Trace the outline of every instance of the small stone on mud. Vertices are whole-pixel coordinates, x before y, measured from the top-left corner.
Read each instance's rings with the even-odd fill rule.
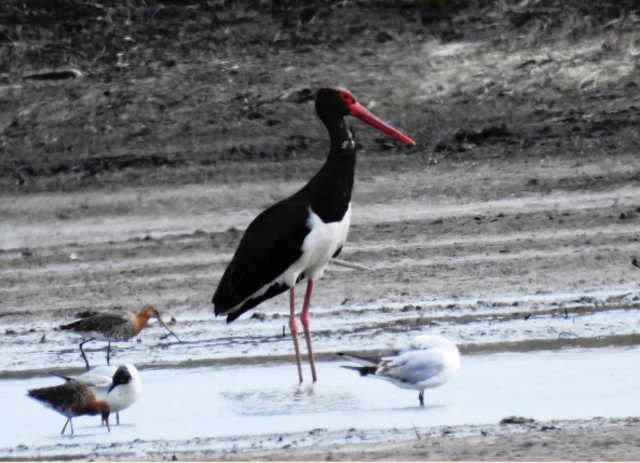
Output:
[[[17,333],[12,329],[10,328],[5,331],[5,334],[10,335],[14,335]]]
[[[67,69],[69,70],[48,71],[29,74],[23,76],[24,79],[41,80],[60,80],[80,78],[84,76],[79,70],[75,69]]]
[[[299,89],[295,91],[286,93],[282,98],[284,99],[288,99],[293,102],[298,103],[303,103],[309,101],[313,101],[315,97],[314,93],[309,87],[305,87]]]
[[[441,152],[447,150],[451,151],[451,149],[448,144],[442,141],[441,141],[437,143],[436,144],[434,148],[434,152],[439,153],[437,152]]]
[[[532,424],[536,422],[534,419],[530,418],[521,417],[515,416],[510,416],[512,417],[507,417],[502,419],[499,423],[501,425],[507,425],[514,424],[518,425],[527,424]]]
[[[264,313],[256,312],[252,314],[251,319],[256,319],[262,321],[264,321],[267,317]]]
[[[383,30],[379,32],[376,36],[376,40],[380,43],[384,43],[394,39],[393,35],[388,32]]]

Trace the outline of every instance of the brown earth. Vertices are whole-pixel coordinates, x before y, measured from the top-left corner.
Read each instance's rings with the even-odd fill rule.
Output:
[[[317,317],[347,315],[352,305],[450,298],[454,315],[459,297],[491,300],[506,294],[521,297],[547,293],[609,291],[621,293],[603,305],[585,298],[582,313],[637,307],[637,297],[624,298],[625,292],[637,288],[638,223],[640,219],[639,102],[640,21],[634,2],[468,1],[204,1],[142,2],[4,1],[0,12],[0,321],[10,323],[61,322],[84,310],[135,309],[150,301],[175,315],[210,309],[209,300],[245,226],[262,208],[299,188],[320,167],[328,148],[325,130],[312,111],[315,89],[335,85],[348,87],[361,102],[419,142],[407,148],[351,120],[360,144],[350,237],[341,257],[369,268],[358,272],[337,267],[317,286],[313,302],[328,309]],[[362,328],[380,333],[452,321],[444,316],[420,317],[397,327],[397,319]],[[556,316],[561,304],[553,301],[533,307],[515,307],[509,317]],[[588,339],[609,345],[637,345],[636,334],[614,330]],[[529,459],[507,444],[487,459]],[[364,453],[364,459],[420,459],[420,454]],[[454,445],[449,453],[430,454],[429,459],[474,459]],[[287,298],[270,301],[259,310],[283,314]],[[483,323],[496,317],[489,310],[459,323]],[[552,349],[575,342],[558,337],[545,340]],[[607,459],[586,450],[575,454],[578,459]],[[77,69],[83,77],[42,73]],[[472,336],[466,349],[477,349],[482,339]],[[502,349],[524,343],[505,337]],[[358,337],[359,326],[339,335]],[[317,335],[329,339],[337,333],[327,330]]]

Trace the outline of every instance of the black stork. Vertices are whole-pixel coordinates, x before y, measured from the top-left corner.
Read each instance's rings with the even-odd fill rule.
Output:
[[[341,88],[323,88],[316,93],[315,106],[317,114],[328,130],[331,144],[326,162],[311,180],[295,194],[271,206],[256,217],[246,230],[234,255],[219,283],[212,300],[216,315],[227,314],[227,324],[264,301],[289,290],[290,298],[290,310],[289,325],[294,345],[300,383],[303,382],[300,353],[297,335],[298,331],[295,316],[294,284],[307,279],[307,288],[300,317],[307,345],[313,382],[317,381],[309,325],[309,311],[313,282],[322,275],[331,258],[338,256],[347,237],[351,213],[350,204],[353,186],[356,157],[356,146],[353,135],[343,119],[350,114],[384,133],[414,146],[414,141],[378,118],[357,102],[350,92]]]

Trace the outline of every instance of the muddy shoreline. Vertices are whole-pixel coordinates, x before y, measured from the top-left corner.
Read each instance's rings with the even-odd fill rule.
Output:
[[[386,436],[373,436],[369,433],[356,430],[340,433],[344,444],[311,444],[309,448],[283,445],[284,448],[274,450],[206,452],[206,451],[180,452],[178,447],[176,455],[181,460],[204,460],[237,461],[239,453],[248,460],[269,461],[452,461],[622,461],[633,460],[637,454],[636,445],[638,426],[638,418],[618,419],[596,418],[592,420],[583,420],[538,422],[522,417],[505,417],[504,421],[514,423],[476,426],[455,426],[421,429],[395,430],[383,432]],[[319,430],[306,434],[286,436],[288,441],[299,441],[312,434],[330,434]],[[353,443],[362,435],[375,442]],[[325,438],[339,438],[336,434]]]
[[[352,429],[337,432],[324,429],[314,429],[303,433],[258,435],[249,439],[243,436],[213,439],[201,438],[171,441],[145,441],[138,443],[150,449],[143,454],[128,444],[97,445],[93,450],[77,457],[99,461],[157,461],[175,459],[179,461],[432,461],[635,461],[637,453],[638,418],[595,418],[591,420],[556,420],[540,422],[524,417],[504,417],[504,424],[469,425],[375,431]],[[42,447],[40,461],[63,461],[76,458],[60,449]],[[16,448],[8,458],[13,461],[20,461],[24,449]]]

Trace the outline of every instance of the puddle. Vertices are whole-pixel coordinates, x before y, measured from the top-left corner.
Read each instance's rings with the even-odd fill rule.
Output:
[[[624,349],[581,349],[527,353],[504,353],[463,357],[461,371],[448,385],[425,392],[426,408],[418,407],[417,392],[402,390],[385,382],[360,377],[354,372],[339,367],[346,362],[323,362],[318,364],[319,384],[297,386],[295,365],[183,369],[145,370],[141,372],[144,384],[143,396],[135,405],[121,413],[121,425],[112,427],[111,433],[100,427],[98,417],[80,417],[74,420],[75,437],[59,437],[65,418],[46,409],[26,396],[27,389],[57,384],[57,378],[0,381],[0,398],[6,418],[0,425],[0,458],[20,458],[89,452],[98,445],[103,449],[129,447],[135,439],[136,451],[144,451],[144,442],[192,439],[227,438],[233,436],[277,441],[283,433],[308,432],[315,430],[384,429],[495,423],[508,416],[515,415],[541,420],[560,419],[589,419],[597,416],[620,417],[640,415],[640,403],[637,399],[637,386],[640,382],[640,369],[628,367],[640,363],[640,347]]]

